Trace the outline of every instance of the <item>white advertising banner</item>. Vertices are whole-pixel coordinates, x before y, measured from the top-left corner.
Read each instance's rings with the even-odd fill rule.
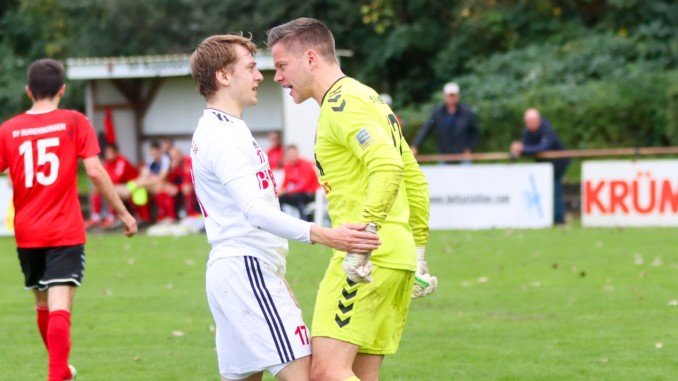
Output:
[[[421,166],[423,171],[428,179],[431,204],[430,228],[435,230],[452,229],[530,228],[540,228],[552,226],[553,220],[553,166],[549,163],[530,164],[454,165]]]
[[[589,226],[678,226],[678,160],[643,160],[641,161],[587,161],[582,164],[582,225]]]
[[[7,177],[0,176],[0,236],[4,236],[13,235],[13,222],[14,214],[12,204],[12,190],[9,185]]]

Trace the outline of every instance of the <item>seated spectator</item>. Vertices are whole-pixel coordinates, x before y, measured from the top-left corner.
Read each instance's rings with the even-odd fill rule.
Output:
[[[524,116],[525,128],[522,134],[522,141],[513,141],[510,148],[511,154],[517,157],[521,155],[534,155],[541,152],[550,151],[565,150],[564,146],[551,126],[550,122],[541,116],[538,110],[533,108],[526,110]],[[554,172],[554,224],[565,224],[565,207],[562,189],[562,179],[570,161],[567,157],[559,159],[539,159],[536,161],[550,162],[553,164]]]
[[[109,143],[104,149],[104,158],[103,165],[110,177],[114,185],[117,192],[123,200],[129,199],[129,195],[125,184],[130,181],[135,179],[139,176],[139,172],[137,168],[129,162],[129,160],[119,153],[119,149],[118,145],[114,143]],[[89,220],[84,225],[88,229],[96,226],[111,227],[117,221],[112,214],[102,220],[102,195],[94,188],[91,195],[91,207],[92,209]]]
[[[308,221],[312,221],[312,216],[305,211],[307,204],[311,202],[315,199],[315,192],[319,186],[316,172],[312,163],[299,157],[297,146],[291,145],[287,147],[284,168],[284,178],[283,183],[278,192],[279,200],[281,204],[286,204],[298,208],[300,218]]]
[[[142,168],[140,176],[127,186],[130,193],[135,192],[137,188],[144,187],[155,199],[157,210],[156,219],[160,221],[172,218],[168,215],[171,211],[173,200],[167,193],[163,192],[165,183],[167,179],[170,167],[170,160],[169,156],[163,153],[158,142],[152,141],[149,150],[149,157],[147,161],[146,166]]]
[[[283,168],[284,162],[284,150],[283,150],[281,133],[278,131],[271,131],[268,136],[270,145],[267,151],[267,155],[269,163],[271,170],[274,170]]]
[[[200,214],[196,207],[196,201],[191,175],[191,161],[190,156],[185,155],[179,148],[173,147],[169,149],[170,163],[170,167],[166,181],[163,187],[163,192],[171,197],[173,203],[167,204],[168,209],[167,213],[170,219],[177,219],[178,204],[182,206],[186,216],[196,216]]]

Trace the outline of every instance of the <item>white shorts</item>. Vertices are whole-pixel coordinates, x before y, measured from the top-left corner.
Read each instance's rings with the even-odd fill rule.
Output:
[[[206,272],[206,289],[209,305],[216,324],[216,344],[220,374],[228,379],[241,379],[266,369],[275,376],[287,363],[311,354],[308,330],[303,320],[301,311],[284,278],[276,273],[274,267],[266,262],[252,256],[223,257],[208,264]]]

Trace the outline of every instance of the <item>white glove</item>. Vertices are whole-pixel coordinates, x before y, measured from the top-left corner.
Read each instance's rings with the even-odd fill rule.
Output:
[[[415,299],[423,297],[428,295],[435,291],[437,287],[437,277],[429,275],[429,272],[427,263],[424,258],[425,256],[425,247],[416,247],[417,257],[417,269],[415,273],[415,279],[412,291],[411,298]]]
[[[343,263],[343,268],[349,279],[354,282],[363,283],[370,283],[372,280],[371,274],[372,270],[372,264],[370,260],[371,254],[365,254],[347,253]],[[369,223],[364,230],[376,234],[377,231],[375,223]]]

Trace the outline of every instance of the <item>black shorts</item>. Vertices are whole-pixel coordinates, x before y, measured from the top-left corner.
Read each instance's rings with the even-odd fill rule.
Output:
[[[62,285],[80,286],[83,278],[85,262],[84,245],[38,248],[17,248],[18,256],[25,279],[25,288],[30,289],[45,290],[51,286]]]

